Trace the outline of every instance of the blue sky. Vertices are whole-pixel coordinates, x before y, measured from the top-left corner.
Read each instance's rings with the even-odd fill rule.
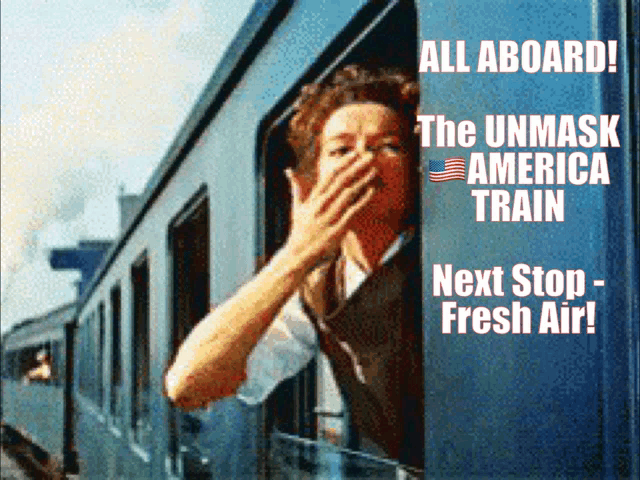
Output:
[[[216,0],[60,0],[2,1],[1,16],[1,196],[2,208],[1,297],[2,331],[21,319],[40,314],[74,298],[76,273],[53,272],[47,265],[48,248],[75,245],[80,239],[115,238],[118,227],[117,192],[122,185],[127,193],[139,193],[185,119],[225,49],[253,5],[253,0],[220,1]]]

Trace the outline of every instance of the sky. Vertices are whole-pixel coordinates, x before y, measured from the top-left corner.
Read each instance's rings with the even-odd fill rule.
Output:
[[[84,239],[116,239],[119,230],[118,191],[139,194],[166,152],[230,42],[253,5],[254,0],[86,0],[2,0],[1,17],[1,133],[0,142],[1,170],[1,287],[0,298],[1,328],[3,332],[17,321],[40,315],[75,299],[79,272],[52,271],[48,263],[49,252],[53,247],[74,246]]]

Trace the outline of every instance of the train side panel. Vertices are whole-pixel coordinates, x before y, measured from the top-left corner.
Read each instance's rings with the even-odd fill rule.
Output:
[[[236,399],[223,400],[202,411],[181,418],[182,435],[191,439],[179,445],[179,453],[171,452],[170,409],[162,395],[162,376],[171,356],[172,268],[170,225],[190,201],[202,192],[209,199],[210,233],[210,305],[215,306],[226,298],[253,274],[256,265],[257,223],[256,193],[258,184],[255,153],[260,120],[298,80],[361,6],[363,2],[344,2],[328,10],[325,5],[310,1],[295,3],[263,45],[255,46],[257,55],[246,71],[239,86],[235,88],[197,140],[178,170],[161,192],[81,311],[81,322],[95,314],[99,303],[108,297],[108,289],[119,282],[122,295],[122,340],[125,410],[124,427],[115,429],[105,405],[97,405],[80,392],[76,439],[81,462],[81,474],[86,477],[125,478],[132,474],[152,478],[188,476],[187,471],[198,471],[215,478],[252,478],[259,474],[258,453],[262,431],[260,407],[247,407]],[[133,375],[131,359],[141,340],[134,338],[132,320],[135,298],[130,282],[131,266],[142,255],[149,260],[149,344],[150,362],[149,417],[151,434],[145,446],[134,440],[130,423]],[[105,325],[104,372],[110,369],[111,329],[108,320]],[[319,19],[323,19],[309,32],[306,27]],[[117,452],[120,460],[115,464],[110,460]],[[281,51],[288,51],[285,62]],[[110,386],[104,385],[106,397]],[[106,317],[111,315],[107,306]]]
[[[619,210],[633,210],[629,165],[638,159],[631,146],[628,110],[620,125],[621,148],[608,150],[612,185],[565,185],[565,218],[564,222],[516,223],[476,222],[472,188],[464,182],[432,183],[423,178],[423,250],[427,473],[436,478],[563,476],[573,478],[638,472],[631,462],[638,441],[618,412],[632,415],[634,366],[629,362],[637,352],[637,328],[629,301],[622,309],[614,291],[593,287],[592,280],[601,278],[625,292],[633,291],[632,275],[619,278],[617,271],[632,272],[636,254],[620,257],[612,251],[633,244],[633,227]],[[264,473],[266,407],[249,407],[232,397],[187,415],[172,409],[162,394],[162,377],[179,340],[189,329],[179,323],[221,303],[254,274],[258,255],[265,254],[261,192],[268,172],[260,171],[261,129],[266,118],[302,79],[329,68],[334,59],[322,55],[345,27],[365,9],[386,9],[357,0],[331,4],[306,0],[295,2],[260,2],[245,27],[246,41],[232,44],[229,64],[223,63],[209,85],[150,184],[154,194],[146,193],[147,206],[80,310],[75,349],[76,440],[82,478],[254,478]],[[510,334],[442,334],[442,300],[433,295],[433,265],[453,264],[454,269],[489,269],[499,265],[508,273],[517,262],[561,270],[583,268],[589,279],[584,299],[597,301],[596,334],[568,335]],[[603,74],[423,74],[419,76],[422,88],[422,113],[442,114],[455,121],[471,120],[480,127],[477,138],[482,139],[485,114],[608,114],[624,112],[624,103],[607,97],[607,92],[626,88]],[[598,24],[599,3],[468,2],[461,0],[447,3],[417,2],[419,39],[466,39],[469,59],[482,40],[616,39],[623,45],[621,28]],[[506,282],[506,296],[481,298],[452,296],[460,305],[496,307],[518,301],[533,312],[540,312],[542,297],[515,297]],[[422,148],[423,170],[428,171],[428,161],[488,150],[479,144],[473,148]],[[633,345],[621,357],[611,350],[614,344]],[[182,286],[190,281],[208,284],[206,289]],[[500,185],[511,194],[520,186]],[[620,10],[631,8],[621,1]]]
[[[65,403],[63,387],[59,386],[40,385],[36,384],[25,385],[22,380],[4,380],[2,392],[3,396],[3,422],[15,429],[29,440],[61,460],[64,449],[63,437],[64,415],[63,417]]]
[[[419,9],[422,40],[465,40],[469,73],[422,73],[423,111],[457,122],[472,120],[479,129],[474,147],[425,148],[425,169],[429,161],[462,156],[471,169],[470,152],[500,152],[565,152],[584,151],[590,159],[595,151],[606,153],[611,184],[483,185],[460,182],[433,183],[425,180],[424,230],[425,328],[427,448],[427,471],[435,478],[515,477],[634,478],[639,474],[635,454],[639,444],[633,403],[637,400],[637,308],[630,299],[637,294],[637,226],[632,226],[633,196],[638,194],[637,172],[632,171],[639,158],[629,129],[638,129],[631,116],[628,79],[634,60],[628,52],[625,21],[634,18],[632,2],[478,2],[456,1],[425,5]],[[546,40],[618,41],[618,73],[476,73],[481,41],[513,40],[521,46],[525,40],[537,40],[544,48]],[[484,142],[486,115],[571,115],[577,121],[580,115],[621,115],[616,129],[621,148],[534,148],[529,146],[489,148]],[[513,199],[516,191],[552,190],[564,192],[564,220],[531,222],[492,221],[488,199],[484,221],[477,221],[474,190],[502,190]],[[459,333],[460,316],[452,322],[452,334],[443,333],[444,301],[467,307],[510,308],[515,301],[532,312],[531,333],[508,333],[475,333],[468,318],[466,333]],[[515,296],[511,269],[518,264],[563,272],[580,269],[586,274],[586,292],[574,300],[546,294]],[[448,264],[456,270],[483,271],[499,267],[504,270],[504,296],[496,292],[470,296],[435,294],[437,272]],[[563,334],[539,331],[543,301],[584,308],[586,300],[596,302],[595,334],[588,334],[584,321],[580,333]],[[605,280],[606,288],[593,286],[598,279]]]
[[[35,461],[50,472],[72,471],[74,454],[70,438],[72,426],[66,422],[67,411],[71,406],[66,390],[67,380],[69,376],[67,371],[68,363],[72,361],[71,352],[67,348],[68,332],[71,327],[75,308],[75,304],[67,304],[40,317],[27,320],[3,336],[2,355],[2,424],[19,433],[33,448],[27,450]],[[45,362],[41,356],[46,356],[49,368],[42,371],[42,366]]]
[[[107,275],[92,293],[78,313],[79,325],[76,333],[74,394],[75,408],[75,443],[77,448],[80,478],[99,479],[151,478],[150,446],[140,446],[133,440],[132,397],[133,385],[132,362],[133,350],[138,343],[133,334],[133,290],[131,276],[131,265],[152,246],[147,240],[136,241],[136,236],[116,259]],[[115,342],[113,337],[114,331],[112,322],[113,308],[108,300],[111,290],[116,285],[119,289],[121,300],[119,332],[120,336],[121,369],[120,373],[121,381],[118,387],[108,381],[112,367],[112,352]],[[115,395],[118,399],[117,411],[111,411],[109,400],[116,387]],[[98,312],[100,303],[105,305],[105,322],[100,326]],[[97,347],[102,336],[102,348]],[[148,339],[139,341],[148,343]],[[97,353],[102,350],[102,357]]]

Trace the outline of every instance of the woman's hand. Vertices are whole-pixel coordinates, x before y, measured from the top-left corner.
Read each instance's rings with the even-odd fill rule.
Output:
[[[292,171],[287,172],[292,191],[292,227],[286,244],[254,278],[238,290],[234,295],[211,312],[192,330],[180,348],[174,362],[165,376],[166,394],[174,405],[188,410],[202,407],[208,403],[233,393],[245,378],[247,359],[259,339],[271,323],[278,310],[300,285],[311,268],[324,256],[337,249],[350,221],[370,200],[374,192],[371,182],[378,172],[372,166],[373,155],[369,154],[360,155],[354,153],[336,162],[335,168],[312,188],[302,189],[308,185]]]
[[[376,191],[371,184],[377,174],[377,169],[372,166],[374,157],[369,152],[363,155],[353,152],[340,160],[333,171],[311,188],[308,182],[290,169],[285,170],[290,185],[292,197],[291,230],[283,250],[302,261],[309,268],[338,248],[351,220],[368,202]]]

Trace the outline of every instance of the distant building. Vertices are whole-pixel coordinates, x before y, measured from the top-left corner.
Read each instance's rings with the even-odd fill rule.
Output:
[[[55,248],[51,250],[49,257],[49,263],[54,270],[65,269],[75,269],[80,271],[81,277],[79,281],[76,285],[78,290],[78,298],[82,295],[92,276],[99,266],[104,256],[111,246],[113,241],[101,240],[84,240],[79,242],[78,247]]]
[[[100,265],[105,255],[114,243],[110,240],[81,240],[77,247],[52,248],[49,257],[49,263],[54,270],[67,269],[75,269],[80,271],[81,279],[76,283],[78,298],[82,296],[94,273]],[[135,216],[141,204],[141,196],[132,194],[125,194],[122,186],[117,197],[120,211],[120,235],[124,232],[128,225]]]

